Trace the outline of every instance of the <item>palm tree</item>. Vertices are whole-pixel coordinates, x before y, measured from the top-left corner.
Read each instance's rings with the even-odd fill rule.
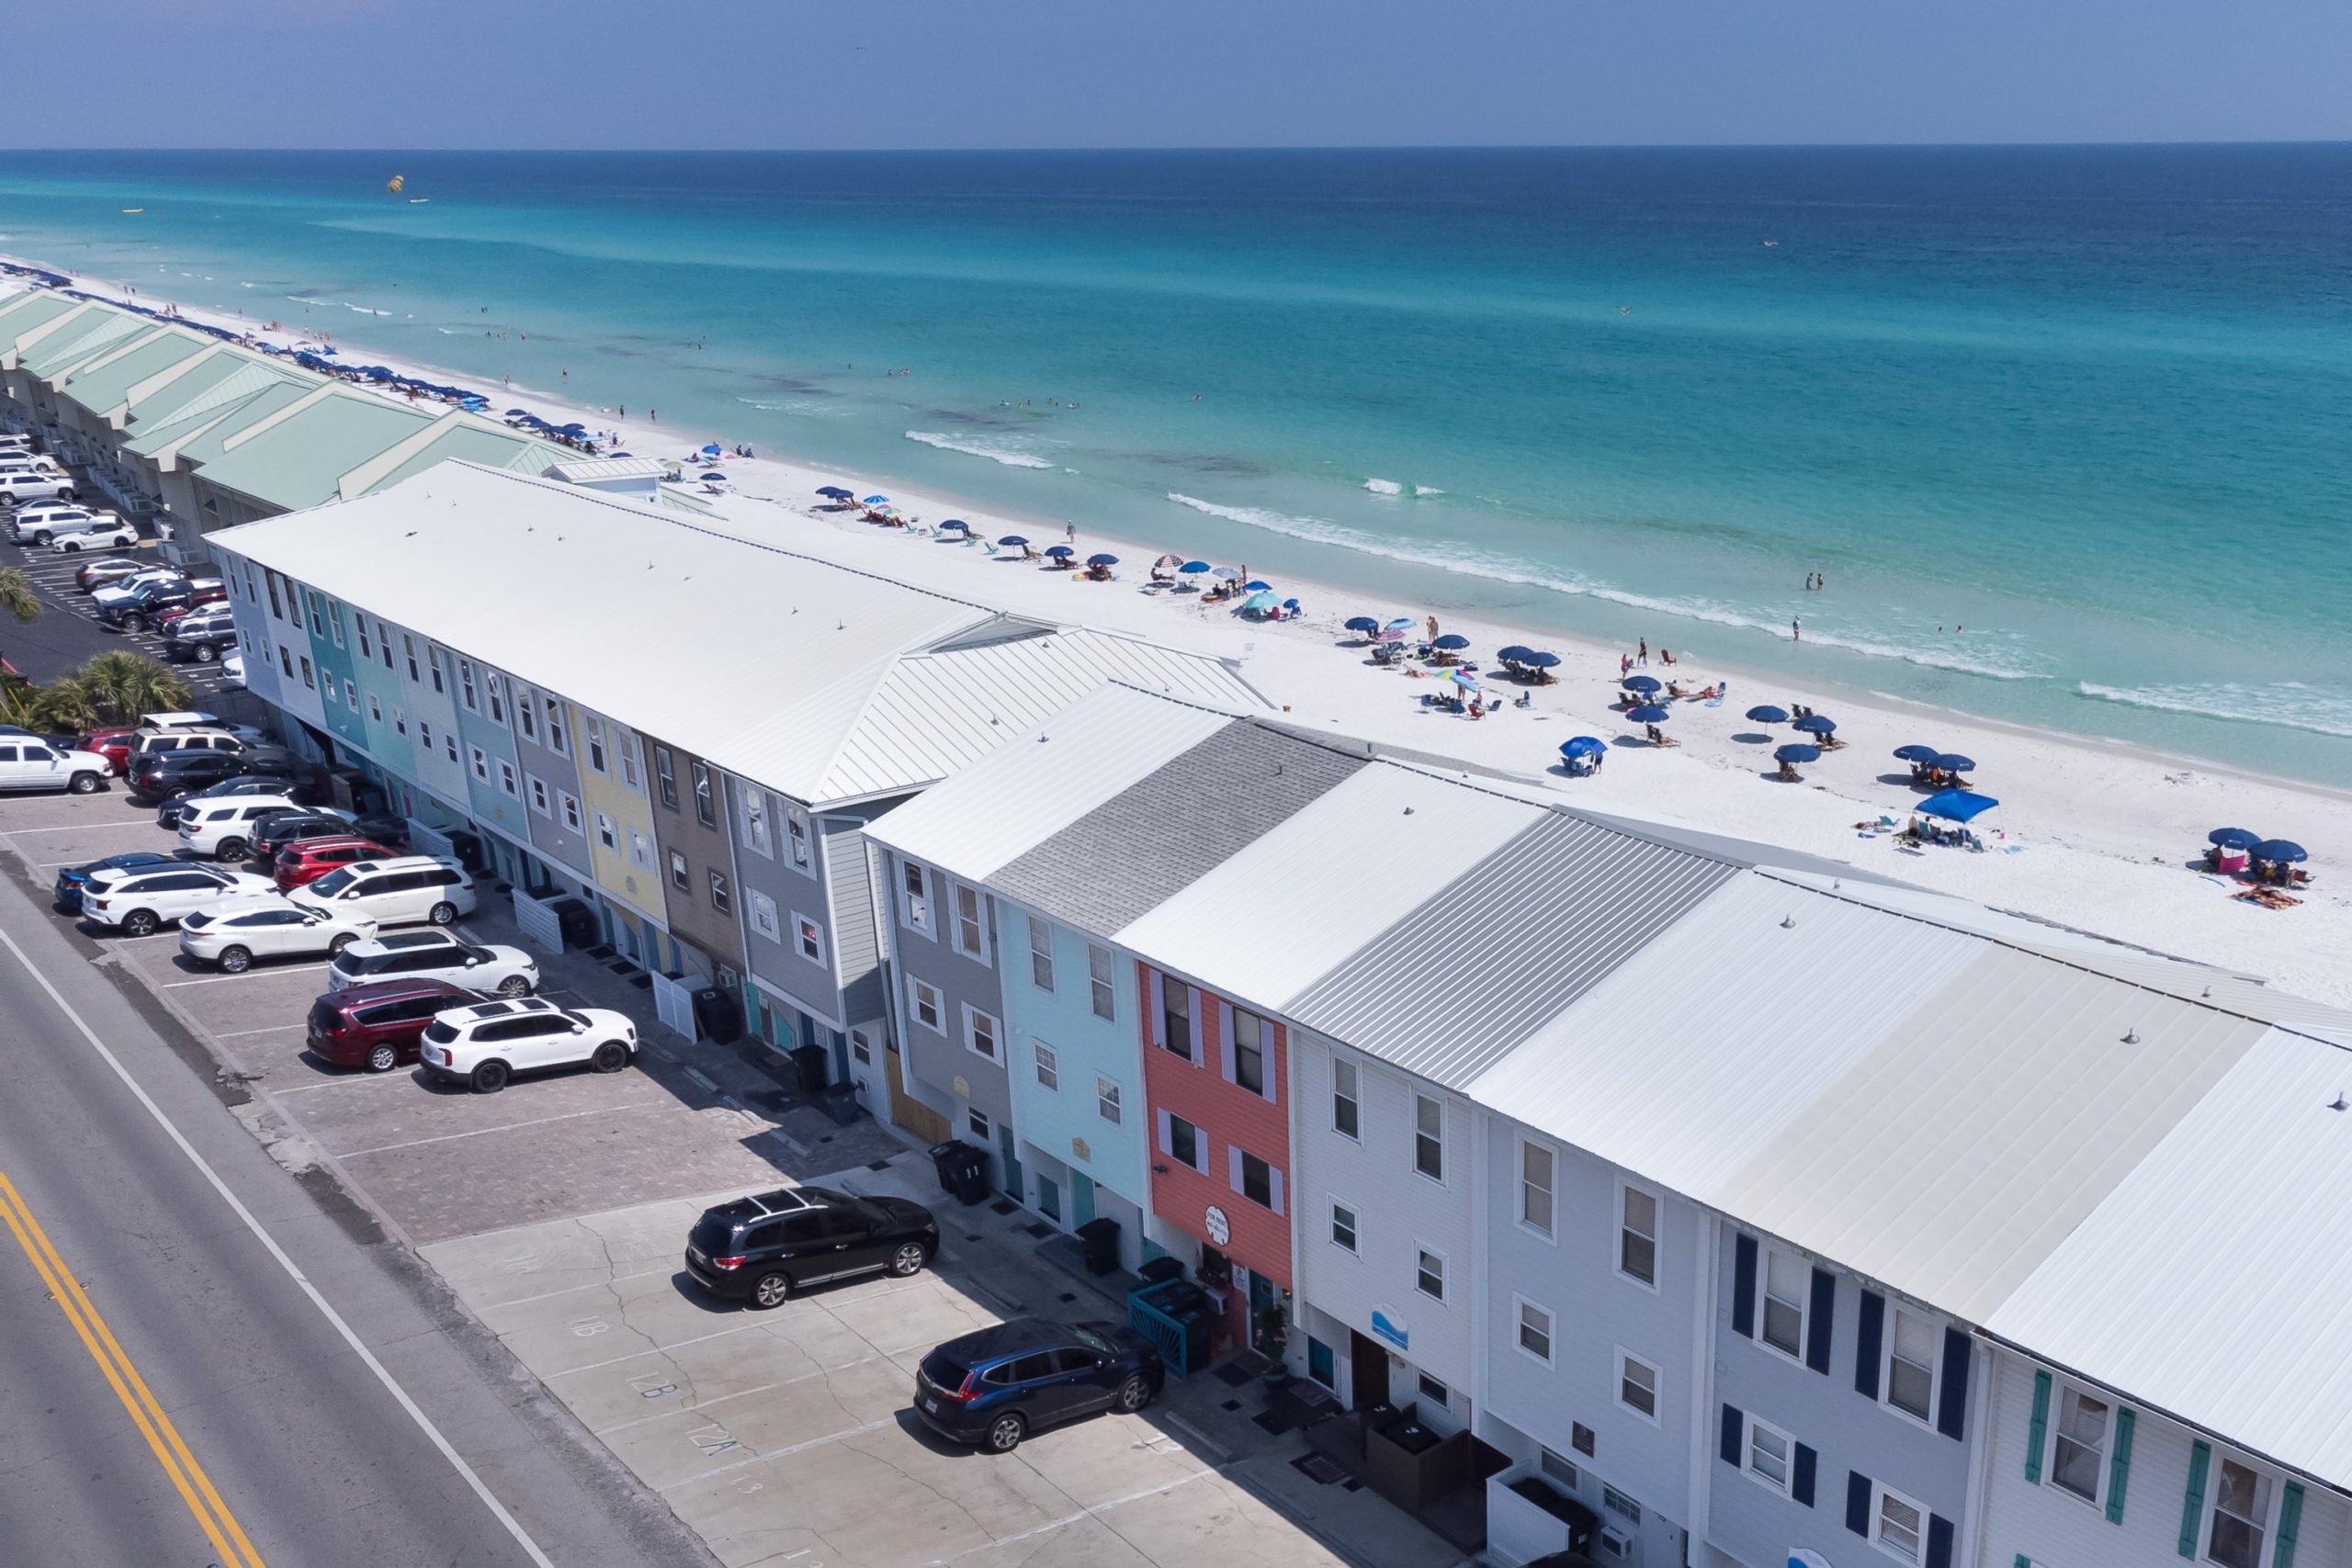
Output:
[[[102,722],[87,684],[74,676],[65,676],[45,686],[28,686],[16,705],[21,716],[17,721],[43,733],[83,733],[99,727]]]
[[[24,571],[14,568],[0,568],[0,606],[19,625],[29,625],[40,615],[43,606]]]
[[[70,698],[61,694],[60,701],[79,701],[100,724],[130,724],[145,712],[184,709],[191,699],[186,684],[158,661],[128,651],[111,651],[94,656],[48,690],[65,685],[74,695]]]

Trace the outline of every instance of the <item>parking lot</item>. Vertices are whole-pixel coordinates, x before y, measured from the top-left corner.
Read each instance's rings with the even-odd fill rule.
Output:
[[[21,672],[39,682],[57,677],[95,654],[117,649],[135,651],[164,663],[164,638],[153,630],[132,633],[110,629],[93,615],[90,600],[74,583],[75,569],[96,557],[90,554],[62,554],[43,547],[16,544],[5,525],[0,525],[0,564],[23,570],[44,605],[44,615],[29,626],[8,626],[0,630],[0,649]],[[239,690],[222,675],[219,663],[169,664],[201,706]],[[153,541],[143,539],[136,547],[99,552],[157,564]],[[101,493],[90,503],[104,510],[110,504]]]
[[[654,1024],[649,995],[591,953],[540,954],[544,994],[561,1003],[620,1008],[638,1021],[644,1050],[628,1071],[528,1078],[486,1097],[432,1084],[412,1068],[376,1075],[328,1066],[303,1050],[305,1013],[324,985],[322,962],[266,963],[232,977],[187,963],[172,930],[141,940],[102,933],[59,911],[92,958],[175,1015],[248,1097],[238,1111],[280,1162],[298,1171],[324,1169],[413,1247],[538,1380],[730,1563],[824,1568],[928,1564],[1372,1564],[1378,1568],[1448,1568],[1460,1555],[1373,1495],[1309,1472],[1296,1432],[1264,1429],[1257,1387],[1198,1374],[1137,1416],[1102,1416],[1038,1435],[1001,1459],[953,1448],[921,1427],[909,1408],[915,1365],[933,1344],[1012,1314],[1117,1320],[1120,1303],[1040,1259],[1041,1225],[1006,1201],[971,1209],[943,1201],[925,1157],[869,1120],[841,1128],[725,1047],[689,1045]],[[944,1236],[936,1269],[914,1279],[845,1281],[762,1314],[710,1300],[682,1275],[679,1258],[691,1221],[709,1201],[798,1179],[913,1198],[938,1212]],[[59,865],[175,843],[117,784],[100,795],[0,798],[0,863],[47,897]],[[517,940],[503,899],[488,883],[464,933],[492,942]]]

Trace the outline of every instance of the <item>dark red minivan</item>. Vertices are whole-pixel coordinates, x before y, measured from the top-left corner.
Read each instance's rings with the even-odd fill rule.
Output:
[[[481,998],[445,982],[427,980],[391,980],[338,990],[317,998],[308,1016],[305,1045],[312,1053],[335,1066],[381,1071],[416,1062],[423,1032],[438,1012],[479,1003]]]

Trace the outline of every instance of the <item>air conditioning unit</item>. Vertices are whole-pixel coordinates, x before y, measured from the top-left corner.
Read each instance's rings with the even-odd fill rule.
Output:
[[[1631,1562],[1634,1546],[1632,1538],[1613,1526],[1604,1526],[1599,1535],[1599,1543],[1601,1553],[1610,1559],[1620,1562]]]

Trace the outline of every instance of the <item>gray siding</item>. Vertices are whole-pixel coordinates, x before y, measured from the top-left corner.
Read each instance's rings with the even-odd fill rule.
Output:
[[[652,736],[642,736],[649,810],[656,842],[656,873],[665,892],[665,911],[673,936],[701,950],[718,963],[742,971],[746,966],[746,940],[741,920],[748,898],[738,887],[735,914],[722,914],[714,908],[709,897],[708,872],[716,870],[737,881],[728,815],[718,814],[716,827],[705,827],[694,813],[691,800],[682,794],[677,810],[663,805],[651,776],[654,747],[668,750],[682,771],[689,768],[691,757]],[[688,863],[687,886],[680,888],[673,877],[669,856],[673,850],[684,853]]]
[[[1007,1029],[1000,968],[996,963],[983,964],[956,952],[948,936],[949,881],[937,868],[924,867],[933,917],[929,931],[911,928],[905,918],[905,891],[899,881],[899,858],[888,855],[899,994],[895,1003],[902,1019],[906,1066],[910,1074],[937,1089],[969,1101],[997,1122],[1009,1124],[1012,1105],[1005,1064]],[[964,1009],[968,1006],[997,1019],[1000,1028],[999,1057],[993,1062],[965,1045]],[[941,1032],[918,1022],[910,993],[915,980],[926,982],[943,993]],[[982,895],[993,946],[996,922],[994,899]],[[1001,960],[1001,946],[990,956]]]
[[[1364,766],[1366,761],[1246,722],[1230,724],[995,873],[989,880],[1011,898],[1084,931],[1114,933],[1218,865]]]
[[[552,695],[563,706],[567,751],[575,751],[577,737],[571,734],[571,709],[560,695],[523,685],[503,673],[477,664],[477,669],[496,676],[508,711],[505,723],[518,766],[525,776],[524,792],[525,814],[534,849],[594,879],[590,838],[592,818],[582,795],[576,755],[558,754],[546,744],[545,702]],[[547,816],[532,808],[528,778],[543,780],[550,793]],[[581,827],[575,830],[566,825],[562,817],[561,794],[581,801]],[[514,710],[526,700],[534,705],[533,728],[538,739],[526,737]],[[485,690],[481,723],[489,723],[489,700]]]
[[[856,1023],[882,1017],[887,1010],[877,934],[873,916],[872,867],[860,821],[829,817],[818,821],[819,864],[831,893],[832,960],[846,1022]]]

